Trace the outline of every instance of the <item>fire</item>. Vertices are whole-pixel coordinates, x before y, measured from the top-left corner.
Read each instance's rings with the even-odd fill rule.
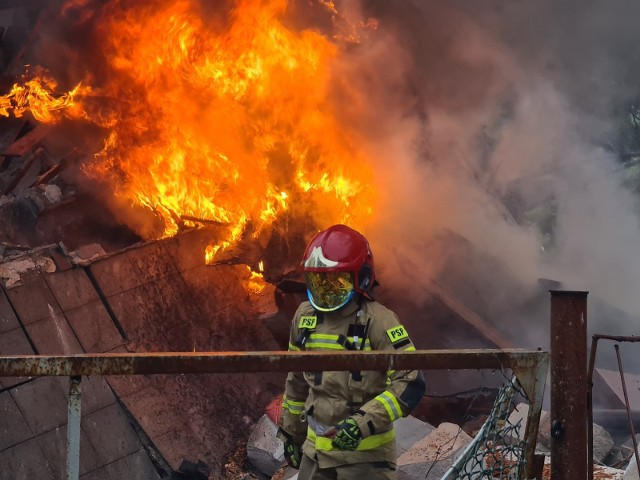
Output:
[[[309,30],[296,31],[284,25],[287,0],[237,0],[231,13],[222,21],[205,10],[205,2],[194,0],[157,0],[153,2],[107,1],[96,15],[95,36],[99,43],[90,47],[106,58],[108,74],[92,87],[79,86],[64,95],[54,95],[56,83],[37,77],[0,98],[0,114],[20,116],[28,109],[39,122],[54,122],[60,113],[104,127],[106,140],[92,163],[84,165],[85,174],[108,183],[117,197],[145,208],[163,220],[163,230],[155,236],[174,236],[185,218],[210,220],[227,226],[223,240],[208,244],[204,256],[209,264],[219,252],[236,244],[249,231],[255,238],[285,215],[310,217],[321,227],[340,222],[357,227],[371,218],[375,196],[370,162],[341,118],[332,90],[332,68],[343,48],[324,34]],[[85,1],[73,0],[62,11],[87,8]],[[78,104],[78,98],[92,91],[94,96]],[[334,13],[334,2],[320,1]]]
[[[57,82],[50,78],[43,76],[25,81],[24,85],[14,84],[10,92],[0,97],[0,115],[7,117],[11,114],[18,118],[22,117],[26,112],[30,112],[36,120],[45,123],[54,123],[60,119],[63,109],[66,116],[79,117],[83,114],[75,100],[77,96],[89,94],[90,88],[79,84],[69,92],[59,95],[53,93],[57,88]]]
[[[249,292],[257,295],[261,293],[266,287],[266,283],[263,275],[261,272],[257,272],[251,269],[251,267],[247,266],[250,276],[245,282],[245,287]]]

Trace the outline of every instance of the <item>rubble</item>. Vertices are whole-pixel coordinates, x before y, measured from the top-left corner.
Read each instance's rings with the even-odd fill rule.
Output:
[[[416,443],[424,438],[435,430],[435,427],[410,415],[406,417],[398,419],[394,424],[396,431],[396,447],[399,456],[408,450]]]
[[[602,463],[607,458],[613,448],[615,443],[610,433],[600,425],[594,423],[593,426],[594,463]],[[550,416],[549,412],[543,410],[541,414],[538,433],[538,443],[536,447],[537,452],[547,455],[549,454],[551,445],[550,428]],[[508,419],[508,423],[515,425],[519,422],[522,422],[519,432],[520,439],[524,438],[525,425],[529,409],[528,405],[524,403],[520,403],[513,410]]]
[[[627,468],[624,473],[623,480],[639,480],[640,478],[637,465],[635,453],[631,458]]]
[[[278,426],[265,414],[259,420],[249,438],[247,445],[247,456],[252,466],[265,475],[272,476],[284,460],[284,446],[282,441],[276,437]]]
[[[407,480],[430,479],[440,479],[455,460],[457,456],[472,440],[457,424],[443,423],[421,440],[417,442],[408,450],[397,458],[398,478]]]
[[[51,273],[56,271],[56,267],[54,261],[47,257],[36,255],[25,256],[25,257],[3,263],[0,263],[0,277],[5,283],[7,287],[19,285],[21,280],[21,275],[32,270],[36,270]]]

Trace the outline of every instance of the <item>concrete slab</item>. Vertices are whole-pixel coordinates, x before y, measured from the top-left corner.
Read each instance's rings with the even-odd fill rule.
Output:
[[[16,316],[3,290],[0,288],[0,333],[3,332],[12,330],[19,327],[19,324]]]
[[[160,476],[156,470],[148,455],[143,449],[124,458],[110,464],[104,467],[108,474],[110,479],[153,480],[159,480]]]
[[[61,308],[64,312],[87,304],[94,301],[99,300],[99,296],[83,268],[75,268],[62,272],[58,272],[44,276],[46,282]]]
[[[618,397],[621,407],[624,408],[624,394],[620,377],[620,373],[617,371],[607,370],[598,368],[596,371],[605,383],[604,385],[600,384],[599,379],[594,374],[594,391],[607,387]],[[627,373],[625,373],[625,382],[630,406],[632,410],[640,410],[640,376]]]
[[[44,355],[68,355],[84,353],[83,349],[62,312],[58,312],[51,317],[26,326],[27,332],[33,343],[38,353]]]
[[[53,472],[52,479],[59,480],[66,480],[67,444],[67,427],[65,425],[37,437],[37,441],[41,448]],[[97,453],[89,441],[86,433],[81,431],[80,444],[80,476],[99,467],[99,461]]]
[[[183,272],[198,267],[205,266],[205,250],[207,245],[217,243],[218,239],[215,237],[220,234],[213,229],[197,229],[167,240],[163,242],[163,246],[179,271]]]
[[[31,430],[10,393],[7,391],[0,394],[0,412],[3,412],[0,416],[0,451],[6,449],[33,437],[33,434]]]
[[[65,311],[65,315],[84,351],[88,353],[102,353],[111,350],[124,343],[123,339],[101,300],[98,299],[71,310]]]
[[[155,469],[147,454],[143,449],[126,457],[80,477],[80,480],[113,480],[117,479],[136,480],[159,480],[160,476]]]
[[[166,392],[159,390],[155,385],[144,388],[122,399],[131,412],[135,412],[136,419],[150,438],[153,439],[189,422],[189,418],[183,414],[179,405],[176,405],[171,402],[171,397],[166,395]]]
[[[175,276],[178,272],[167,251],[163,247],[161,242],[153,242],[128,252],[130,260],[141,284],[146,284],[155,280],[170,276]]]
[[[122,376],[110,376],[106,377],[106,381],[110,385],[120,398],[122,398],[132,394],[150,385],[154,384],[150,376],[142,376],[138,375],[134,376],[120,375]]]
[[[107,382],[105,377],[97,376],[93,376],[89,377],[83,377],[81,385],[82,391],[82,415],[87,415],[96,411],[104,408],[115,403],[116,399],[112,391]]]
[[[48,287],[42,275],[37,275],[32,282],[21,285],[7,290],[7,295],[15,309],[15,311],[22,322],[27,325],[51,317],[52,314],[59,314],[61,309],[54,296]]]
[[[174,430],[155,438],[154,443],[169,465],[174,470],[178,470],[183,460],[188,459],[195,462],[199,458],[203,458],[202,444],[194,444],[193,439],[193,433],[188,426],[179,430]]]
[[[124,330],[129,340],[129,348],[133,351],[191,351],[198,348],[197,340],[209,339],[208,330],[199,330],[198,323],[202,324],[202,317],[180,276],[176,275],[155,280],[150,283],[108,298],[111,308]]]
[[[435,427],[412,416],[397,419],[394,423],[394,427],[396,431],[396,445],[397,455],[399,456],[408,450],[417,442],[422,439],[435,430]]]
[[[25,355],[34,354],[33,350],[22,329],[19,327],[11,331],[0,333],[0,355]],[[0,386],[7,388],[22,382],[28,380],[28,377],[0,377]]]
[[[273,476],[284,460],[284,448],[282,440],[276,437],[278,427],[267,415],[263,415],[258,422],[251,433],[247,442],[247,457],[252,466],[259,472],[269,477]]]
[[[181,273],[193,299],[198,302],[199,309],[207,320],[206,327],[210,329],[207,338],[208,346],[207,350],[253,350],[257,344],[260,348],[278,350],[278,345],[271,333],[252,310],[252,305],[248,295],[238,280],[247,271],[245,266],[220,265],[213,267],[200,267]]]
[[[39,435],[66,424],[67,420],[67,407],[66,378],[58,377],[39,377],[27,383],[13,388],[10,392],[34,435]]]
[[[87,434],[91,443],[98,454],[100,462],[100,466],[106,465],[129,455],[137,451],[141,448],[140,442],[121,407],[117,403],[92,413],[83,417],[81,425],[83,429]]]
[[[108,297],[130,290],[140,285],[136,270],[131,262],[130,258],[131,254],[127,252],[122,253],[91,264],[89,268],[100,287],[104,295]]]
[[[98,469],[81,476],[80,475],[80,480],[113,480],[111,477],[109,472],[106,467],[102,467]]]
[[[32,439],[4,451],[0,452],[0,480],[50,480],[55,477],[52,469],[36,439]]]

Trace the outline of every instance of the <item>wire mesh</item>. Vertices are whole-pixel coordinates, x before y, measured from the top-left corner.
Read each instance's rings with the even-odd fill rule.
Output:
[[[520,391],[517,381],[514,377],[508,384],[500,389],[488,418],[479,432],[442,478],[442,480],[467,479],[487,479],[516,480],[520,478],[519,472],[524,472],[526,443],[521,434],[524,430],[523,419],[519,419],[512,424],[509,420],[510,413],[513,409],[515,400]]]

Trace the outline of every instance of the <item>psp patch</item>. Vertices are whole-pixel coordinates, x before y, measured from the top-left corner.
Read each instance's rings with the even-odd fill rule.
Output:
[[[403,340],[408,340],[409,336],[407,332],[403,326],[399,325],[398,326],[388,329],[386,332],[387,335],[392,344],[396,344]]]
[[[308,329],[312,329],[316,328],[317,320],[317,316],[301,316],[299,322],[299,328]]]

